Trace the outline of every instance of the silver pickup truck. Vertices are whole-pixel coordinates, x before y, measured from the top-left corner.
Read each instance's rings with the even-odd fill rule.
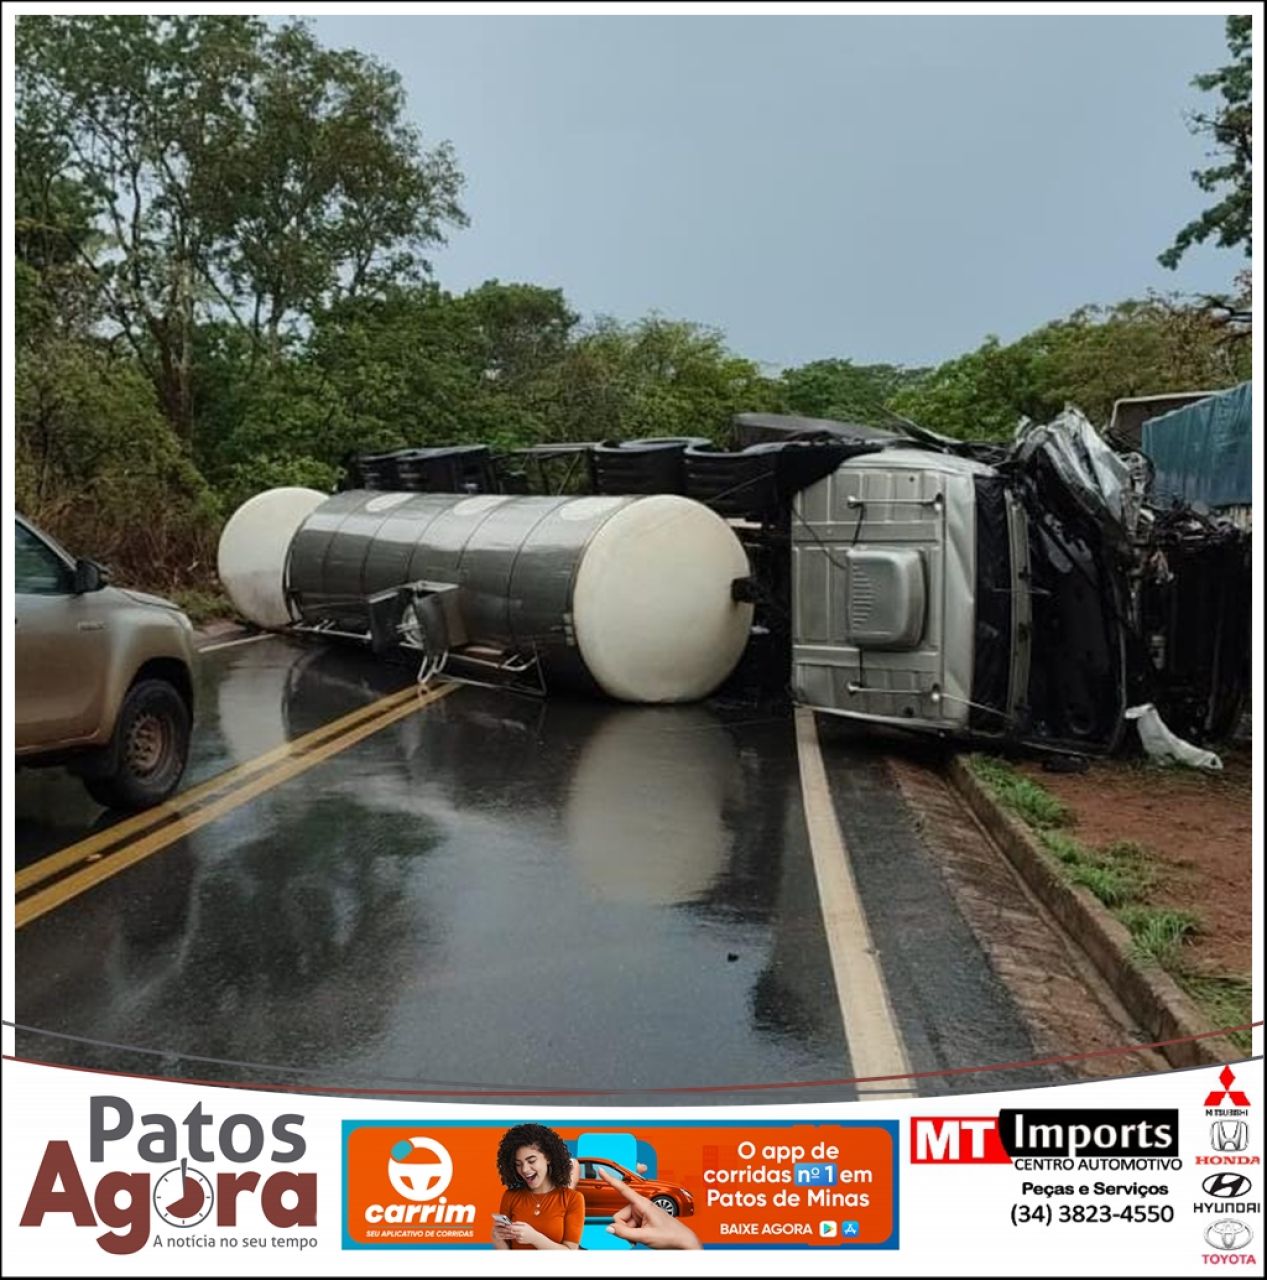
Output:
[[[157,597],[109,586],[104,569],[88,559],[75,559],[19,515],[15,535],[15,733],[18,764],[66,764],[81,777],[93,798],[109,808],[142,809],[161,802],[176,788],[187,762],[193,707],[193,672],[196,659],[190,621],[178,607]]]

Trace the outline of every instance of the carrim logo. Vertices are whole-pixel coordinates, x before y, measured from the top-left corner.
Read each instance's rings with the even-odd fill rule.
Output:
[[[1207,1243],[1220,1251],[1229,1252],[1243,1249],[1250,1243],[1253,1234],[1249,1227],[1237,1220],[1228,1218],[1218,1221],[1207,1227],[1204,1233],[1204,1237]]]
[[[1217,1120],[1211,1124],[1211,1144],[1214,1150],[1221,1151],[1241,1152],[1247,1148],[1249,1140],[1248,1124],[1243,1120]]]
[[[1234,1199],[1246,1197],[1251,1188],[1251,1180],[1242,1174],[1223,1172],[1210,1175],[1203,1180],[1202,1187],[1206,1194],[1217,1199]]]
[[[386,1171],[392,1188],[400,1200],[367,1204],[364,1211],[364,1222],[375,1227],[375,1237],[428,1238],[415,1232],[391,1231],[391,1227],[470,1227],[475,1221],[476,1206],[471,1202],[450,1203],[445,1196],[454,1175],[454,1162],[447,1148],[434,1139],[415,1134],[392,1143],[386,1162]]]
[[[453,1176],[453,1161],[447,1149],[437,1141],[420,1135],[416,1135],[393,1145],[387,1166],[389,1179],[395,1191],[406,1199],[418,1202],[430,1200],[440,1196],[447,1188]],[[408,1162],[416,1152],[425,1152],[436,1158],[433,1160],[418,1160]]]

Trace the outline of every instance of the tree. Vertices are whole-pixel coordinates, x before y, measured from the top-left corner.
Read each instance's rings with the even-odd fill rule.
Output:
[[[504,284],[491,279],[463,296],[462,304],[474,319],[483,348],[482,357],[486,375],[503,386],[521,385],[539,376],[543,369],[560,360],[581,317],[568,307],[562,291],[523,283]]]
[[[279,359],[285,332],[322,305],[381,289],[385,281],[425,272],[424,248],[442,240],[445,226],[466,221],[456,199],[462,180],[447,144],[425,153],[416,129],[403,119],[404,98],[398,75],[359,53],[323,50],[301,22],[273,29],[259,19],[234,16],[93,16],[24,16],[17,25],[17,124],[48,156],[63,151],[59,176],[82,184],[100,206],[109,248],[96,255],[81,245],[80,256],[97,280],[108,317],[154,383],[163,413],[183,440],[193,436],[195,328],[211,319],[229,320],[249,336],[251,358]]]
[[[492,280],[454,300],[469,361],[478,379],[479,394],[465,411],[490,424],[489,442],[508,449],[538,442],[551,434],[551,423],[560,417],[558,370],[567,362],[570,344],[580,318],[568,305],[562,291],[521,283],[504,283]]]
[[[565,357],[547,373],[548,434],[553,440],[590,440],[683,435],[723,439],[736,412],[777,408],[775,386],[761,375],[758,365],[729,351],[719,330],[653,315],[627,325],[610,318],[599,318],[568,347]]]
[[[452,296],[433,283],[406,285],[371,296],[345,297],[314,314],[308,334],[279,361],[249,365],[241,331],[228,324],[201,329],[199,411],[216,429],[204,432],[195,456],[209,478],[233,505],[270,484],[299,483],[329,486],[349,454],[415,446],[470,442],[508,448],[536,442],[549,433],[538,406],[549,404],[549,382],[539,385],[544,372],[564,357],[567,331],[575,319],[557,291],[491,282],[466,295]]]
[[[213,564],[219,512],[214,497],[158,410],[150,383],[131,362],[112,357],[101,344],[54,334],[18,353],[15,371],[15,497],[18,508],[73,549],[105,560],[124,582],[163,590],[206,578]]]
[[[1190,305],[1175,297],[1153,295],[1104,307],[1086,306],[1007,345],[992,335],[976,350],[942,364],[919,382],[895,395],[889,407],[923,425],[959,439],[1007,439],[1022,416],[1047,421],[1068,404],[1075,404],[1095,422],[1108,423],[1114,401],[1125,396],[1223,388],[1250,377],[1249,345],[1228,342],[1226,326],[1204,306]]]
[[[292,484],[301,473],[320,488],[332,483],[346,454],[458,439],[470,416],[462,411],[479,386],[479,373],[469,356],[476,335],[459,331],[467,321],[435,284],[388,290],[381,296],[344,298],[314,314],[309,333],[280,359],[252,364],[245,356],[246,339],[240,330],[228,323],[206,334],[197,394],[208,421],[216,423],[198,445],[196,458],[208,477],[233,504],[286,475]]]
[[[304,25],[292,22],[264,39],[247,95],[248,112],[202,174],[207,186],[201,193],[213,215],[217,261],[236,293],[249,298],[251,332],[276,350],[280,327],[287,318],[345,298],[372,295],[427,274],[426,247],[443,242],[445,225],[466,225],[457,197],[462,181],[449,143],[424,153],[417,129],[404,119],[405,97],[398,73],[359,52],[324,50]]]
[[[61,174],[65,164],[65,149],[31,131],[19,129],[16,136],[14,257],[16,293],[16,335],[20,344],[28,344],[52,333],[85,333],[99,314],[92,276],[83,261],[101,240],[94,229],[98,210],[86,186]]]
[[[1046,407],[1039,391],[1034,369],[1035,349],[1031,339],[1004,346],[996,335],[989,335],[978,349],[941,364],[918,382],[897,392],[887,406],[894,412],[941,433],[960,439],[1004,439],[1010,436],[1021,416],[1042,417]]]
[[[1094,421],[1107,424],[1118,397],[1223,388],[1249,377],[1249,351],[1228,344],[1223,326],[1205,307],[1191,305],[1178,298],[1153,294],[1142,300],[1129,300],[1107,308],[1087,307],[1036,332],[1030,339],[1038,353],[1034,366],[1036,390],[1049,417],[1069,402],[1075,403]]]
[[[783,371],[780,380],[782,405],[791,412],[808,416],[882,426],[892,422],[892,413],[885,406],[902,388],[913,384],[929,371],[922,369],[908,369],[888,364],[858,365],[847,359],[822,359]]]
[[[1226,35],[1232,62],[1215,71],[1194,77],[1192,84],[1204,92],[1218,91],[1224,101],[1213,114],[1203,112],[1192,115],[1189,126],[1194,133],[1210,134],[1221,162],[1203,170],[1193,171],[1192,178],[1203,191],[1211,194],[1231,185],[1222,198],[1179,231],[1172,246],[1159,256],[1158,262],[1173,270],[1190,247],[1213,237],[1219,247],[1243,246],[1246,257],[1251,254],[1252,174],[1252,18],[1246,14],[1227,18]]]

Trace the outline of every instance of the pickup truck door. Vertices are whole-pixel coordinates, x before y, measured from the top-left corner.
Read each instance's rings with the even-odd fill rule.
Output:
[[[95,593],[79,595],[73,593],[74,570],[61,555],[19,520],[15,532],[15,747],[20,752],[90,739],[100,729],[109,641],[105,609]]]

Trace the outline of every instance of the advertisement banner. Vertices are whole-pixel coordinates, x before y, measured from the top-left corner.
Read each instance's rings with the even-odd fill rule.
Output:
[[[54,1068],[4,1061],[4,1269],[6,1274],[222,1274],[234,1268],[280,1274],[412,1275],[420,1265],[480,1276],[515,1271],[505,1252],[555,1251],[555,1268],[581,1274],[663,1270],[669,1255],[703,1275],[766,1274],[773,1249],[785,1274],[838,1274],[841,1251],[865,1250],[867,1273],[901,1275],[1205,1274],[1258,1268],[1262,1254],[1262,1060],[1052,1088],[806,1107],[677,1108],[672,1117],[640,1111],[504,1108],[235,1089]]]
[[[570,1186],[554,1191],[555,1198],[571,1193],[584,1204],[571,1239],[583,1248],[632,1248],[636,1242],[606,1228],[621,1211],[656,1209],[690,1229],[676,1236],[684,1245],[898,1248],[897,1121],[751,1125],[647,1122],[633,1130],[588,1123],[545,1126],[496,1124],[430,1126],[420,1135],[417,1123],[344,1122],[345,1248],[486,1246],[495,1217],[508,1209],[533,1226],[547,1196],[512,1191],[524,1186],[509,1161],[499,1182],[499,1146],[512,1161],[517,1147],[558,1136],[575,1166]]]

